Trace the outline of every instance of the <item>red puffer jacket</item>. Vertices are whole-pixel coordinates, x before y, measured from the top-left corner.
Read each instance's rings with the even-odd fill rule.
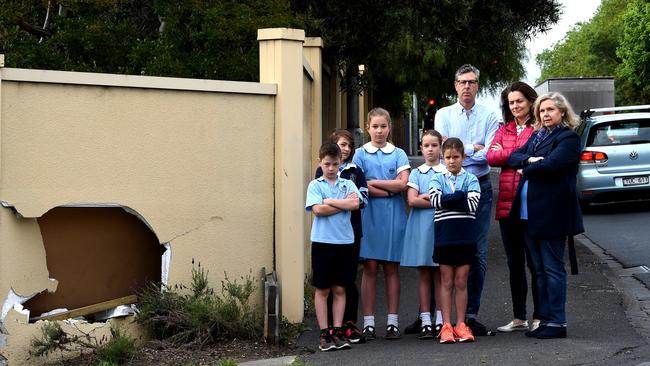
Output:
[[[520,176],[515,170],[508,166],[507,162],[510,155],[514,151],[525,144],[534,131],[533,127],[529,124],[518,136],[516,130],[516,122],[513,120],[498,129],[494,138],[492,144],[499,143],[504,149],[496,152],[488,148],[487,158],[489,165],[493,167],[500,167],[501,171],[499,179],[499,190],[496,208],[496,219],[507,218],[509,215],[519,182]]]

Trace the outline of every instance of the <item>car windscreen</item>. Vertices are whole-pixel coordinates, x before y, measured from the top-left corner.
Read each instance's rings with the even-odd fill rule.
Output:
[[[650,119],[635,119],[629,120],[612,121],[603,123],[599,123],[591,127],[587,141],[587,147],[605,146],[622,145],[650,143]]]

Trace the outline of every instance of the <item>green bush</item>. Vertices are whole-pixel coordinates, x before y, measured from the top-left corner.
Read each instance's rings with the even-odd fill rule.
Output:
[[[51,353],[58,351],[63,352],[72,350],[78,345],[79,337],[70,335],[63,330],[59,322],[45,322],[41,327],[41,336],[33,338],[30,343],[31,347],[30,353],[36,356],[46,356]],[[90,343],[88,347],[92,346]]]
[[[292,323],[288,321],[285,317],[283,317],[280,325],[279,344],[285,346],[294,346],[298,336],[308,328],[304,323]]]
[[[235,360],[231,359],[222,359],[224,360],[220,360],[217,364],[217,366],[237,366],[237,362]]]
[[[99,345],[95,351],[95,365],[111,365],[115,364],[118,365],[128,360],[134,353],[135,349],[134,340],[128,336],[118,328],[111,327],[111,338],[106,343]]]
[[[199,266],[192,269],[192,281],[189,287],[182,285],[177,285],[172,288],[168,287],[162,290],[157,285],[150,285],[139,294],[138,306],[139,310],[138,320],[150,333],[154,338],[167,341],[177,346],[182,345],[194,347],[201,347],[225,338],[259,339],[262,335],[263,321],[261,309],[253,309],[249,303],[250,297],[255,291],[255,286],[251,275],[241,278],[243,283],[232,281],[226,276],[222,284],[221,293],[217,294],[209,285],[206,271]]]
[[[99,340],[88,333],[83,333],[79,335],[66,333],[62,328],[59,322],[45,322],[41,328],[41,334],[40,339],[36,337],[32,339],[30,353],[37,356],[45,356],[51,353],[58,351],[62,352],[75,350],[79,351],[90,350],[93,354],[93,360],[92,365],[99,366],[107,366],[118,365],[128,360],[135,351],[134,340],[124,332],[118,328],[110,327],[111,336],[107,341]]]
[[[315,305],[314,301],[315,287],[311,283],[311,275],[306,275],[304,283],[304,303],[305,301],[304,310],[304,317],[315,317]]]

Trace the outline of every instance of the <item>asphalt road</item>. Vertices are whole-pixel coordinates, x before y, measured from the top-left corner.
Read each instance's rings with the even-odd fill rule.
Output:
[[[383,281],[383,275],[379,276],[377,297],[376,320],[378,340],[361,345],[355,345],[351,351],[317,352],[318,329],[314,319],[306,319],[313,329],[302,334],[297,345],[305,351],[298,357],[304,362],[315,365],[545,365],[645,365],[650,359],[650,346],[631,323],[619,288],[603,274],[611,271],[603,261],[583,245],[576,245],[581,275],[569,276],[567,305],[568,327],[569,338],[548,341],[526,338],[520,333],[500,333],[493,337],[478,337],[476,343],[466,344],[442,345],[436,342],[418,340],[416,336],[408,335],[397,341],[387,341],[382,338],[386,315]],[[512,315],[506,260],[498,231],[498,223],[492,221],[489,240],[488,271],[479,319],[492,329],[511,321]],[[400,328],[402,329],[416,318],[418,302],[417,289],[417,274],[414,269],[402,268],[400,272],[401,276]],[[598,229],[605,224],[612,213],[601,212],[597,209],[587,215],[588,227],[594,226]],[[634,247],[642,247],[643,235],[639,235]],[[644,312],[636,322],[643,322],[648,319]],[[628,216],[616,216],[618,220],[630,221]],[[418,161],[413,158],[412,167],[418,166]],[[635,214],[624,210],[620,215]],[[636,229],[626,227],[626,231],[641,231]],[[496,180],[492,179],[496,193]],[[650,226],[646,223],[645,231]]]
[[[623,268],[646,266],[650,269],[650,201],[635,201],[637,202],[614,203],[590,206],[583,214],[586,236],[610,255],[620,262]]]

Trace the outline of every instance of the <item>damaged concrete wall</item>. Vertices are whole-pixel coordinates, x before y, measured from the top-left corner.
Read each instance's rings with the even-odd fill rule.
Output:
[[[151,283],[160,283],[161,275],[161,261],[164,248],[158,241],[154,233],[136,216],[119,207],[55,207],[37,219],[45,249],[49,276],[58,280],[57,292],[42,292],[22,305],[34,316],[56,309],[63,308],[71,310],[136,294]]]
[[[189,283],[193,260],[208,269],[210,282],[218,289],[225,272],[232,280],[251,273],[258,278],[261,267],[273,268],[274,162],[274,103],[275,85],[265,84],[12,69],[0,67],[0,200],[12,208],[0,208],[0,298],[3,302],[12,288],[19,296],[29,296],[42,291],[56,289],[56,281],[50,280],[37,219],[54,207],[108,205],[127,207],[146,222],[161,243],[170,243],[172,253],[169,277],[169,284]],[[8,343],[16,345],[12,339],[17,328],[5,324],[10,334]],[[4,348],[0,347],[0,353],[7,356]],[[24,326],[34,331],[34,325]]]
[[[29,298],[44,290],[55,291],[57,286],[57,282],[49,279],[43,243],[39,228],[36,219],[30,218],[18,220],[11,210],[0,207],[0,298],[4,304],[12,291],[19,297]],[[8,308],[3,310],[3,317],[12,304],[7,304]]]
[[[45,357],[37,357],[30,354],[28,346],[34,337],[40,337],[41,333],[41,327],[47,321],[42,321],[32,324],[27,323],[28,317],[11,309],[5,320],[5,324],[8,335],[9,334],[7,347],[0,348],[0,352],[8,361],[10,366],[17,365],[29,365],[62,364],[62,357],[70,357],[78,355],[79,351],[74,351],[63,354],[55,352]],[[111,319],[104,323],[90,323],[83,321],[63,321],[59,322],[66,333],[73,335],[78,335],[87,334],[98,340],[110,338],[110,331],[111,325],[127,332],[139,344],[145,339],[141,328],[136,324],[133,316],[125,318],[119,319]]]

